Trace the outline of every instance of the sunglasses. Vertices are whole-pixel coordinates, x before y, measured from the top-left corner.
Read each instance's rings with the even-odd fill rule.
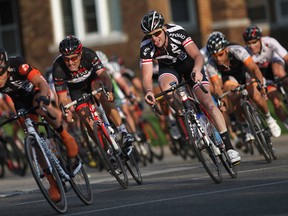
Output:
[[[162,33],[162,29],[159,29],[159,30],[151,34],[147,34],[148,39],[149,38],[152,38],[152,36],[157,37]]]
[[[211,55],[213,56],[216,57],[222,57],[224,54],[225,50],[223,50],[217,53]]]
[[[77,55],[69,58],[70,57],[63,56],[63,58],[65,62],[69,62],[71,60],[73,63],[74,61],[75,63],[76,59],[77,61],[80,55],[78,53]]]

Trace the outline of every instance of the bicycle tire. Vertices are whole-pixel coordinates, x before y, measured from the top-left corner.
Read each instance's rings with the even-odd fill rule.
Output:
[[[142,179],[143,181],[142,175],[137,162],[136,161],[134,156],[136,152],[134,147],[131,152],[127,155],[127,152],[125,152],[126,159],[125,161],[125,165],[127,168],[129,172],[137,184],[142,184]]]
[[[60,192],[61,198],[59,202],[56,202],[51,199],[48,193],[48,188],[49,190],[50,185],[46,177],[47,173],[45,173],[38,162],[44,157],[43,153],[40,148],[39,145],[34,137],[30,135],[28,135],[25,139],[25,151],[27,159],[29,165],[34,178],[40,190],[47,201],[51,207],[55,210],[60,213],[65,213],[67,210],[67,200],[64,188],[62,184],[62,182],[56,169],[52,163],[50,163],[51,165],[52,172],[48,174],[51,174],[55,180],[58,186]]]
[[[77,173],[73,174],[68,169],[68,160],[67,151],[60,150],[62,146],[64,149],[64,144],[61,138],[56,134],[54,134],[54,141],[56,145],[58,148],[58,152],[62,153],[61,154],[61,157],[59,159],[61,162],[63,168],[69,175],[71,179],[69,182],[74,191],[80,200],[84,203],[88,205],[92,204],[93,198],[93,196],[90,182],[87,174],[79,155],[71,160],[73,160],[77,166],[79,163],[82,163],[80,170]]]
[[[11,172],[18,175],[23,176],[26,174],[27,166],[28,166],[27,161],[25,155],[25,153],[20,149],[19,148],[13,139],[9,137],[7,137],[5,138],[6,142],[7,158],[6,157],[7,166]],[[8,165],[8,161],[9,159],[9,163]]]
[[[153,157],[157,158],[158,160],[162,160],[164,156],[164,149],[163,144],[160,139],[159,134],[156,132],[160,132],[158,130],[153,123],[145,119],[143,121],[143,130],[147,141],[150,146],[150,149],[152,153]]]
[[[224,148],[220,149],[219,149],[221,153],[220,155],[220,159],[222,163],[222,164],[227,172],[230,176],[232,178],[236,178],[237,176],[237,170],[236,166],[234,166],[231,162],[230,158],[227,153],[224,146]],[[207,118],[207,121],[209,121],[210,132],[210,134],[211,132],[210,139],[214,144],[214,146],[216,142],[215,139],[216,135],[215,134],[217,130],[211,121]]]
[[[214,151],[212,147],[206,141],[198,128],[194,123],[193,125],[194,119],[194,115],[191,111],[187,110],[185,114],[185,126],[186,124],[188,134],[194,148],[196,154],[199,160],[202,164],[204,168],[213,181],[218,184],[222,182],[222,175],[220,167],[220,158],[216,156]]]
[[[99,129],[98,123],[94,121],[93,127],[94,133],[96,137],[99,152],[101,156],[105,162],[107,171],[113,176],[124,189],[127,189],[128,185],[128,178],[126,170],[123,163],[122,159],[118,153],[112,148],[112,144],[110,138],[107,137],[102,130],[103,129]],[[108,158],[108,148],[110,152],[110,158]]]
[[[263,124],[258,112],[258,110],[250,105],[250,103],[246,102],[245,101],[242,105],[242,106],[244,109],[245,115],[250,127],[253,134],[255,138],[255,145],[256,143],[258,149],[263,156],[264,156],[265,160],[269,163],[271,162],[271,156],[269,153],[268,144],[266,140],[265,134],[265,129],[263,126]]]

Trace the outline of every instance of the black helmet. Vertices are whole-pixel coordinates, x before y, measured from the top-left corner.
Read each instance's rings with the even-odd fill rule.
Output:
[[[164,23],[164,18],[161,14],[156,11],[151,11],[148,13],[142,18],[141,23],[141,28],[144,33],[147,34],[151,32],[156,29],[161,28],[163,27]]]
[[[215,54],[221,51],[227,47],[228,46],[228,42],[225,37],[223,33],[219,32],[215,32],[211,34],[210,35],[207,42],[207,51],[211,54]]]
[[[59,52],[64,56],[72,55],[73,54],[77,54],[82,51],[82,44],[80,40],[76,37],[72,35],[70,35],[68,36],[60,42],[59,47]]]
[[[243,33],[243,37],[244,41],[248,41],[257,39],[258,41],[262,36],[262,32],[260,28],[256,25],[252,25],[248,27],[247,27],[245,31]]]
[[[9,66],[10,66],[10,62],[7,52],[4,48],[0,47],[0,75],[1,75],[5,72],[6,72]]]

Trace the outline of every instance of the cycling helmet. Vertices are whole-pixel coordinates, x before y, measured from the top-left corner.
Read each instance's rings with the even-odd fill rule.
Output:
[[[82,51],[82,44],[80,40],[76,37],[72,35],[70,35],[68,36],[60,42],[59,47],[59,51],[63,56],[74,55],[72,54],[77,54]]]
[[[10,61],[6,50],[5,49],[0,47],[0,75],[1,75],[5,72],[6,72],[8,68],[10,65]]]
[[[161,28],[163,27],[164,23],[164,18],[161,14],[156,11],[151,11],[148,13],[142,18],[141,23],[141,28],[144,33],[147,34],[151,32],[156,29]]]
[[[258,41],[262,36],[262,32],[260,28],[256,25],[252,25],[248,27],[247,27],[245,31],[243,33],[243,37],[244,41],[248,41],[257,39]]]
[[[211,54],[215,54],[221,51],[227,47],[228,46],[228,42],[225,37],[223,33],[219,32],[215,32],[211,34],[210,35],[207,42],[207,51]]]

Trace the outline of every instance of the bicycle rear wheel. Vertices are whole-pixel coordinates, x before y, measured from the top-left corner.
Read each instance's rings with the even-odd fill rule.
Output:
[[[69,182],[74,191],[79,198],[82,202],[88,205],[92,204],[93,197],[90,182],[82,161],[80,159],[79,155],[76,157],[72,159],[68,158],[67,153],[68,152],[59,149],[64,148],[64,144],[61,138],[56,134],[54,136],[54,143],[55,141],[57,147],[59,147],[58,152],[61,152],[61,157],[59,158],[65,171],[68,173],[71,179]],[[76,173],[75,169],[76,167],[77,169],[79,164],[80,170],[79,168]]]
[[[265,128],[262,121],[260,117],[257,109],[253,109],[251,105],[249,103],[245,102],[244,101],[243,106],[246,117],[252,132],[255,138],[255,143],[260,152],[264,157],[267,162],[270,163],[271,161],[271,156],[269,153],[268,145],[265,134]]]
[[[217,183],[221,183],[222,181],[222,175],[220,167],[220,158],[216,156],[216,152],[215,154],[213,147],[207,142],[214,142],[207,136],[206,140],[203,136],[196,124],[193,124],[194,120],[194,116],[192,112],[188,111],[187,111],[185,115],[185,123],[187,128],[188,134],[194,148],[196,154],[199,160],[202,164],[206,171],[214,182]]]
[[[98,151],[99,149],[99,154],[101,154],[101,158],[105,161],[107,167],[106,168],[109,173],[114,176],[120,185],[125,189],[128,187],[128,178],[127,174],[126,169],[124,166],[122,159],[118,153],[112,146],[111,139],[107,137],[108,135],[109,134],[103,132],[101,126],[98,126],[97,122],[96,121],[93,125],[93,129],[98,143],[96,144],[99,146]],[[120,148],[120,145],[117,146]]]
[[[66,212],[67,208],[67,201],[65,192],[60,178],[56,169],[52,163],[50,163],[51,167],[51,171],[49,170],[47,162],[45,161],[45,157],[39,146],[39,145],[33,136],[30,135],[25,138],[25,151],[28,162],[29,165],[34,178],[40,190],[47,201],[51,207],[57,211],[57,212],[62,213]],[[60,200],[58,201],[53,201],[50,197],[48,191],[50,187],[50,185],[47,178],[47,175],[52,175],[52,176],[57,184],[60,194]]]
[[[219,149],[221,153],[220,155],[220,159],[222,163],[222,164],[227,172],[231,177],[232,178],[236,178],[237,176],[237,170],[236,166],[234,166],[231,162],[230,158],[227,153],[224,146],[224,148],[222,149],[219,148]],[[217,129],[215,127],[212,123],[213,122],[209,122],[210,131],[211,133],[210,138],[213,143],[216,143],[215,137],[217,137],[215,133],[218,133]],[[220,136],[220,134],[217,135]]]

